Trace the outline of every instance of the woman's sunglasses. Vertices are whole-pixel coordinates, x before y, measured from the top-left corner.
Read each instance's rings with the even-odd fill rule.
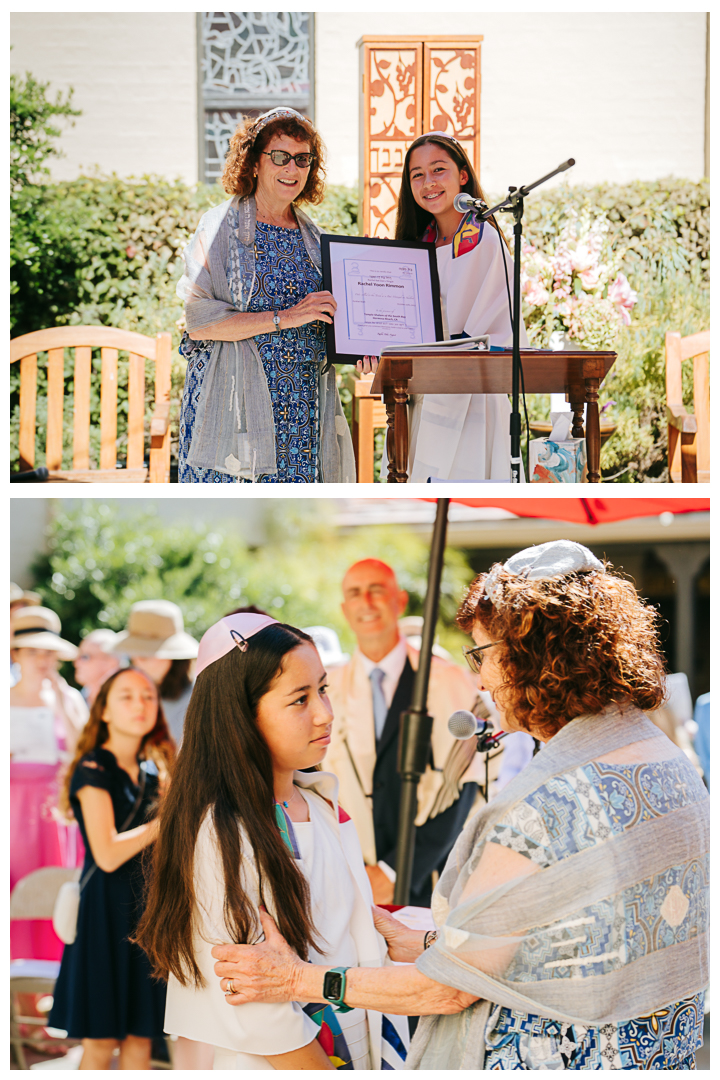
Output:
[[[298,167],[303,169],[309,167],[314,159],[315,155],[310,153],[301,153],[292,155],[288,152],[280,150],[274,150],[269,152],[263,151],[262,153],[270,156],[273,163],[277,166],[286,166],[292,159]]]
[[[484,650],[501,643],[502,642],[492,642],[482,646],[471,647],[463,647],[463,653],[471,670],[475,673],[480,673],[484,656]]]

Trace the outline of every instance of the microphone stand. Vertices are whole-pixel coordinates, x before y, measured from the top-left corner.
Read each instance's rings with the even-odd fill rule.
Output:
[[[489,770],[490,752],[499,747],[500,740],[508,735],[510,732],[491,730],[477,735],[477,753],[485,753],[485,787],[482,793],[486,804],[489,800]]]
[[[490,209],[484,209],[480,215],[481,220],[486,220],[496,212],[504,212],[514,215],[514,276],[513,323],[512,398],[512,408],[510,422],[510,451],[512,483],[520,483],[521,475],[520,437],[521,421],[519,408],[521,299],[520,290],[522,218],[524,206],[524,197],[532,190],[556,175],[568,169],[575,164],[575,159],[571,158],[552,171],[533,183],[519,188],[510,185],[508,198]]]

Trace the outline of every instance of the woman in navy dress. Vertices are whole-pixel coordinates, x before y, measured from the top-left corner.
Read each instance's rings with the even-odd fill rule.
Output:
[[[244,120],[232,138],[221,184],[234,198],[205,214],[186,252],[186,272],[177,290],[186,301],[187,330],[179,349],[188,362],[180,418],[179,479],[180,483],[285,482],[302,483],[355,481],[350,433],[338,397],[333,368],[323,369],[326,360],[325,323],[331,323],[337,305],[331,293],[322,289],[318,229],[296,204],[323,200],[323,144],[308,119],[290,108],[277,108],[257,119]]]
[[[64,950],[49,1023],[83,1042],[82,1069],[110,1069],[114,1050],[120,1048],[120,1069],[150,1069],[152,1039],[162,1037],[166,988],[152,979],[150,964],[144,952],[131,941],[142,913],[143,895],[142,850],[155,840],[157,830],[156,811],[161,780],[165,775],[174,750],[152,680],[133,668],[117,671],[101,687],[67,775],[60,808],[76,818],[86,847],[76,938]]]

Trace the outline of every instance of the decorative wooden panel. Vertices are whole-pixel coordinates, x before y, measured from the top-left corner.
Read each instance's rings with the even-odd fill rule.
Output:
[[[412,141],[425,131],[440,130],[456,137],[462,142],[475,168],[479,171],[480,63],[480,37],[433,37],[423,40],[407,37],[389,39],[365,36],[360,40],[362,87],[361,160],[363,164],[362,231],[369,236],[392,237],[405,154]]]
[[[392,237],[404,158],[407,148],[422,131],[422,75],[423,67],[422,42],[408,40],[401,43],[381,42],[363,46],[364,152],[360,157],[364,165],[363,231],[371,236]]]

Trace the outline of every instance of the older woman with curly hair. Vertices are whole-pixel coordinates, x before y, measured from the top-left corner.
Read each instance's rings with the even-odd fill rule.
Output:
[[[544,745],[525,769],[467,824],[450,855],[432,899],[438,939],[412,931],[384,912],[376,911],[376,924],[388,941],[390,958],[415,965],[387,970],[353,968],[345,972],[343,1000],[346,1006],[411,1012],[421,1016],[405,1069],[693,1069],[701,1036],[708,971],[708,794],[685,755],[643,714],[663,701],[664,678],[655,611],[641,600],[634,587],[578,543],[557,541],[524,550],[474,580],[457,618],[476,643],[465,652],[481,686],[491,692],[507,730],[527,730]],[[217,974],[232,1004],[250,1000],[316,999],[323,991],[325,969],[301,962],[266,918],[266,943],[254,946],[225,945],[215,948]]]
[[[179,348],[188,364],[180,420],[179,477],[180,483],[279,482],[354,482],[355,468],[349,429],[342,410],[332,367],[326,364],[325,323],[330,323],[337,306],[331,293],[321,289],[319,229],[299,208],[301,202],[316,204],[322,202],[325,149],[319,135],[307,118],[286,106],[242,122],[232,138],[221,182],[231,199],[205,213],[185,253],[185,272],[178,285],[178,294],[185,300],[187,331]]]

